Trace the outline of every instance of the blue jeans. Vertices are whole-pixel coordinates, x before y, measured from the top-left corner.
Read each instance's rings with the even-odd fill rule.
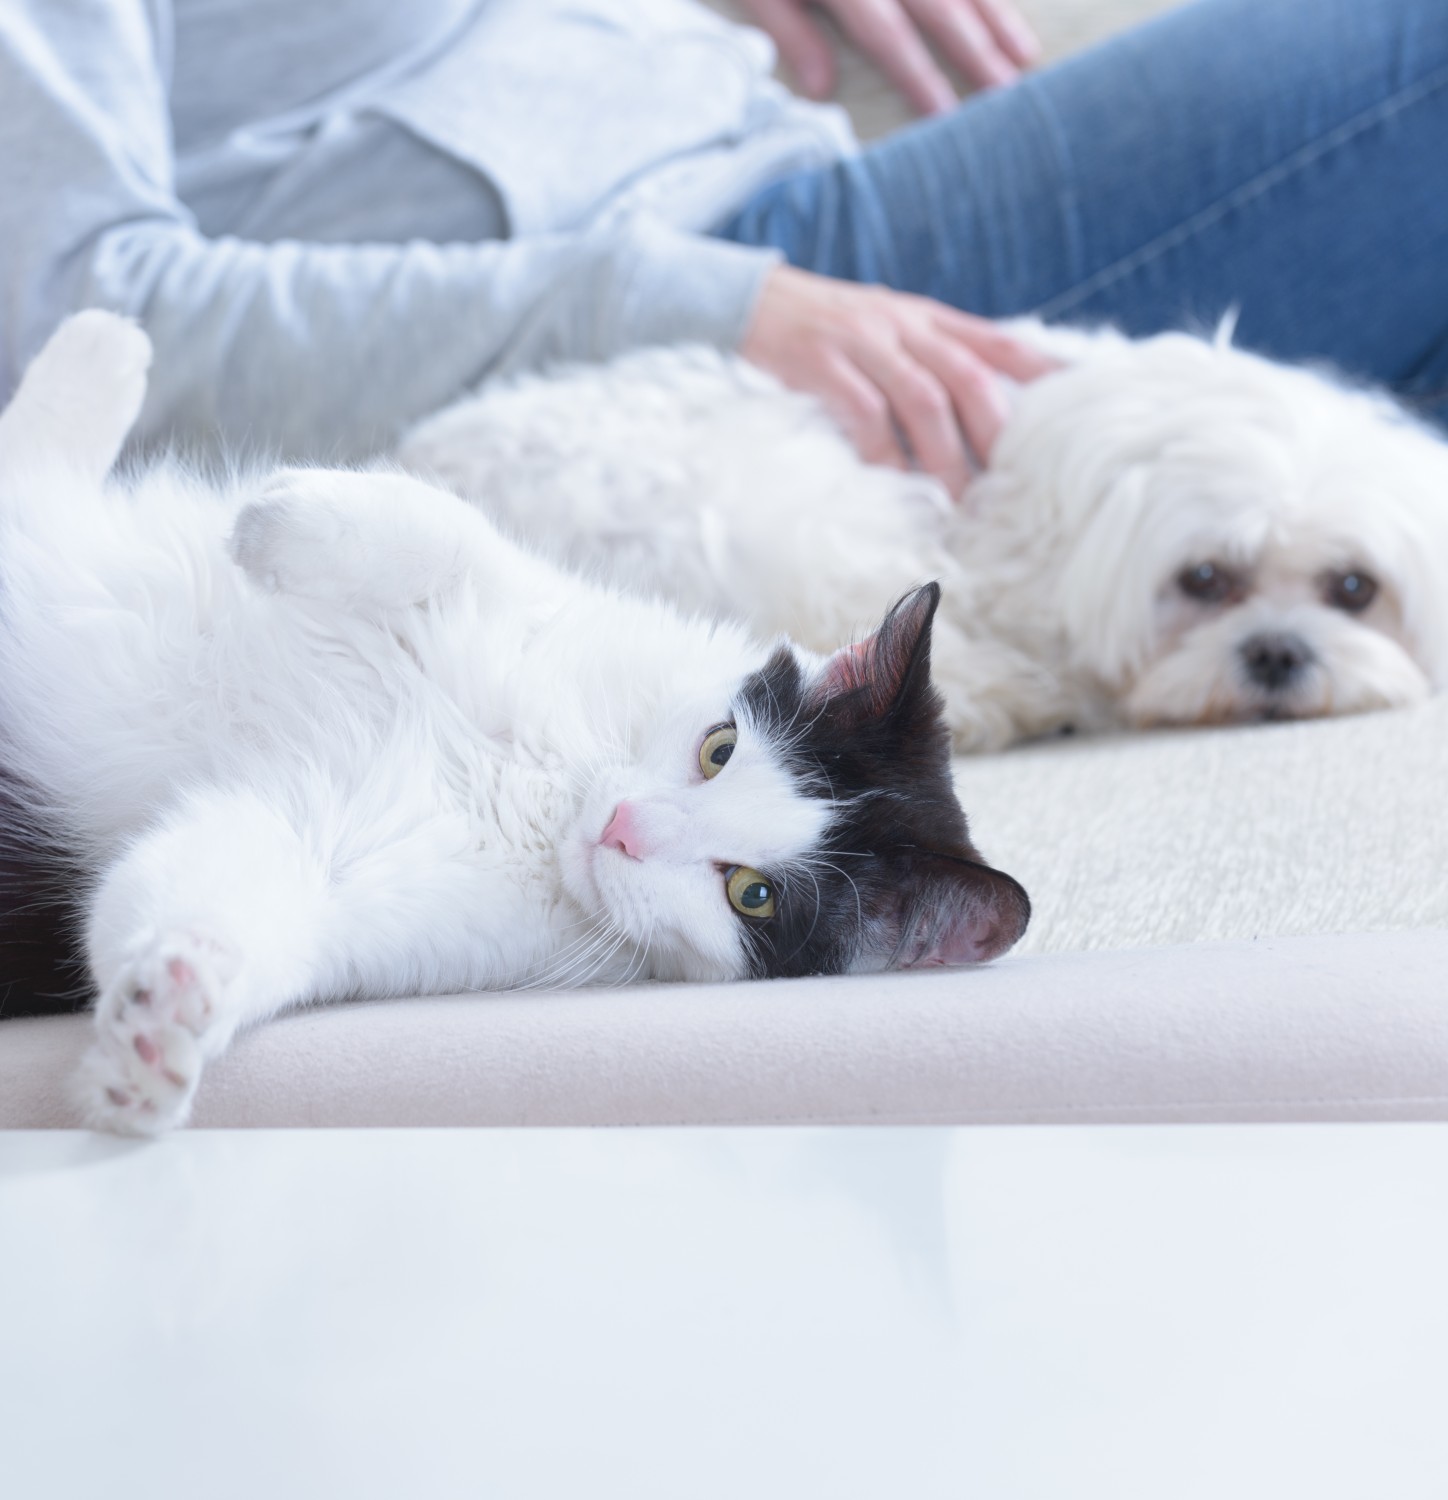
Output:
[[[1199,0],[1075,58],[877,143],[853,159],[771,184],[717,232],[744,243],[776,246],[796,265],[825,274],[922,293],[989,317],[1033,313],[1054,321],[1114,323],[1134,333],[1211,324],[1232,305],[1240,308],[1238,342],[1288,360],[1321,359],[1395,389],[1424,412],[1448,423],[1448,0]]]

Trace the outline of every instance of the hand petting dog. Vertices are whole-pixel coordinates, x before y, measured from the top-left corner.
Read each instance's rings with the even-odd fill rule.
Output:
[[[988,458],[1007,415],[1006,379],[1024,383],[1059,367],[1058,362],[1017,340],[997,325],[927,298],[820,276],[781,265],[766,280],[740,353],[790,387],[818,396],[866,462],[905,468],[915,466],[939,479],[950,494],[959,497]]]

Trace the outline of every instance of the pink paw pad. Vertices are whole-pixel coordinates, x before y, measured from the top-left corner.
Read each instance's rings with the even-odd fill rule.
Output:
[[[100,1000],[96,1011],[97,1043],[87,1070],[101,1122],[112,1128],[149,1133],[184,1118],[197,1085],[227,979],[235,975],[235,958],[227,949],[194,934],[182,933],[144,940]]]

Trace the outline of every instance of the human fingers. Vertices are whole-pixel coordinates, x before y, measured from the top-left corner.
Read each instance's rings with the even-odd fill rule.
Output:
[[[954,416],[969,442],[971,451],[982,465],[988,462],[1009,413],[1009,407],[999,374],[964,345],[945,336],[914,333],[906,335],[906,348],[924,368],[928,369],[950,396]]]
[[[903,0],[911,16],[923,32],[931,37],[947,60],[969,80],[983,88],[1002,86],[1016,80],[1020,70],[1001,48],[992,30],[971,0]]]
[[[900,0],[823,0],[857,47],[872,59],[920,112],[928,114],[946,112],[957,102],[952,86],[933,58]]]
[[[863,372],[885,393],[892,416],[907,440],[918,467],[940,479],[951,495],[959,495],[968,483],[972,470],[952,396],[933,370],[919,359],[912,345],[882,340],[863,347],[855,356]]]
[[[1014,379],[1024,383],[1061,369],[1060,361],[1032,347],[994,321],[963,312],[942,303],[932,303],[930,320],[939,328],[967,346],[984,362]]]
[[[902,469],[908,468],[908,460],[898,440],[890,403],[881,386],[847,358],[838,356],[828,361],[814,387],[833,417],[849,438],[864,462]]]
[[[802,0],[744,0],[751,17],[773,38],[783,62],[803,93],[812,98],[823,100],[833,94],[836,78],[836,67],[833,49],[828,38],[808,14]]]
[[[973,0],[974,7],[990,30],[1002,51],[1020,68],[1028,68],[1039,60],[1041,53],[1040,42],[1023,16],[1010,0]]]

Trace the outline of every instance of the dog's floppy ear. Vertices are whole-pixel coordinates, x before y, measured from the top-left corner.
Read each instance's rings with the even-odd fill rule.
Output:
[[[921,850],[910,858],[882,916],[881,935],[889,950],[886,960],[891,968],[970,964],[990,961],[1012,948],[1025,933],[1032,910],[1025,888],[1008,875],[975,859]]]

